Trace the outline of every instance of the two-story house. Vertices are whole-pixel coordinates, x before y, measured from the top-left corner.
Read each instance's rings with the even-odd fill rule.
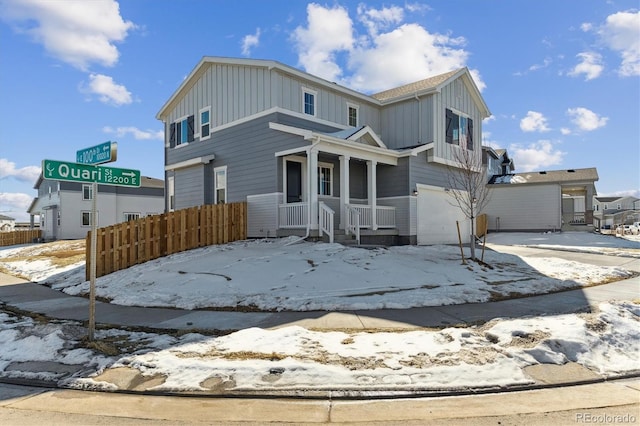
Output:
[[[468,235],[468,223],[447,192],[447,166],[458,166],[455,160],[457,151],[466,149],[481,161],[482,120],[491,114],[468,70],[463,68],[373,95],[366,95],[275,61],[213,57],[204,57],[162,107],[157,116],[165,125],[165,171],[167,211],[204,204],[248,201],[248,237],[272,237],[292,234],[318,236],[327,231],[360,233],[363,242],[410,243],[415,244],[452,243],[457,241],[456,219],[462,222],[464,235]]]
[[[28,210],[32,223],[35,216],[39,216],[43,240],[76,239],[85,238],[92,225],[92,203],[93,197],[92,184],[44,179],[41,173],[34,187],[39,194],[32,202]],[[162,213],[164,209],[164,184],[163,180],[142,176],[140,187],[130,187],[103,185],[98,185],[97,210],[97,227],[104,227],[149,215]]]
[[[593,196],[594,216],[594,226],[599,229],[613,229],[616,225],[625,224],[630,224],[640,220],[640,199],[632,196]]]

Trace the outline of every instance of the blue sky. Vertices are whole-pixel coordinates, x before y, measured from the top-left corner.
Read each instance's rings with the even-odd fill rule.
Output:
[[[203,55],[273,59],[368,94],[465,66],[470,69],[493,116],[483,123],[483,144],[507,149],[515,160],[516,172],[597,167],[600,179],[596,184],[599,195],[640,195],[640,5],[637,0],[533,0],[459,0],[418,2],[342,1],[311,3],[300,1],[125,0],[111,1],[0,0],[0,213],[26,221],[26,209],[35,195],[34,185],[43,158],[73,162],[77,150],[109,140],[118,141],[118,160],[112,166],[138,169],[145,175],[163,179],[162,125],[154,116]]]

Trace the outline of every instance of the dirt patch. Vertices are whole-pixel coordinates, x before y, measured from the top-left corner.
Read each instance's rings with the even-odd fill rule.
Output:
[[[49,260],[51,264],[60,267],[68,266],[85,260],[86,251],[85,240],[79,240],[59,241],[31,246],[31,247],[21,250],[19,254],[2,258],[0,258],[0,261],[5,263],[23,261]]]

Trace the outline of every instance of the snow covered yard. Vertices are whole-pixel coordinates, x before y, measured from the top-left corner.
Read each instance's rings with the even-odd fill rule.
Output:
[[[608,377],[640,372],[640,294],[638,300],[603,303],[592,313],[509,319],[498,319],[473,327],[387,332],[312,331],[294,325],[273,330],[250,328],[223,336],[195,334],[161,334],[112,329],[97,329],[95,345],[85,342],[86,328],[73,321],[44,321],[0,308],[0,377],[45,379],[79,389],[115,389],[122,386],[121,376],[134,377],[135,390],[194,392],[292,390],[351,390],[382,391],[438,390],[525,385],[536,381],[527,371],[530,366],[576,364],[593,374]],[[633,274],[620,268],[605,268],[553,258],[523,258],[487,250],[485,260],[493,269],[475,263],[461,264],[458,247],[397,247],[371,250],[345,247],[335,244],[287,244],[288,240],[258,240],[190,251],[112,274],[98,279],[98,295],[119,304],[197,308],[206,306],[304,310],[400,308],[481,301],[590,285],[626,278]],[[45,283],[71,294],[84,294],[88,290],[82,262],[53,262],[43,258],[46,244],[0,250],[0,267]],[[488,241],[494,244],[551,245],[559,248],[640,257],[640,241],[591,234],[577,235],[565,234],[492,235]],[[34,262],[25,251],[41,256]],[[34,362],[42,369],[33,372]]]
[[[483,259],[490,267],[473,262],[462,265],[459,248],[455,246],[404,246],[369,249],[349,247],[338,244],[312,243],[305,242],[290,244],[295,238],[284,239],[244,241],[192,250],[152,261],[98,278],[96,288],[97,296],[114,304],[152,307],[174,307],[184,309],[200,309],[204,308],[279,311],[402,309],[414,307],[484,302],[512,297],[545,293],[600,284],[632,277],[633,273],[617,267],[599,267],[552,257],[526,258],[487,250]],[[37,250],[39,246],[0,251],[0,267],[40,282],[71,295],[87,295],[89,290],[83,262],[56,268],[42,260],[31,262],[21,251]],[[557,245],[601,252],[640,257],[640,242],[592,234],[565,233],[561,234],[494,234],[488,241],[498,240],[497,244],[520,243],[532,240]]]

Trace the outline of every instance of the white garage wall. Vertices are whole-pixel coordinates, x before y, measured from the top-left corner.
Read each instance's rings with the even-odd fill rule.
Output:
[[[531,185],[505,184],[503,185],[492,185],[490,191],[491,199],[484,211],[488,216],[488,227],[490,231],[536,231],[557,230],[561,229],[561,193],[560,186],[556,184]]]
[[[459,242],[456,220],[460,226],[460,233],[463,243],[468,243],[470,234],[470,221],[466,218],[461,210],[457,205],[454,198],[447,192],[443,188],[439,187],[418,184],[417,209],[417,243],[420,245],[443,244],[458,244]]]

